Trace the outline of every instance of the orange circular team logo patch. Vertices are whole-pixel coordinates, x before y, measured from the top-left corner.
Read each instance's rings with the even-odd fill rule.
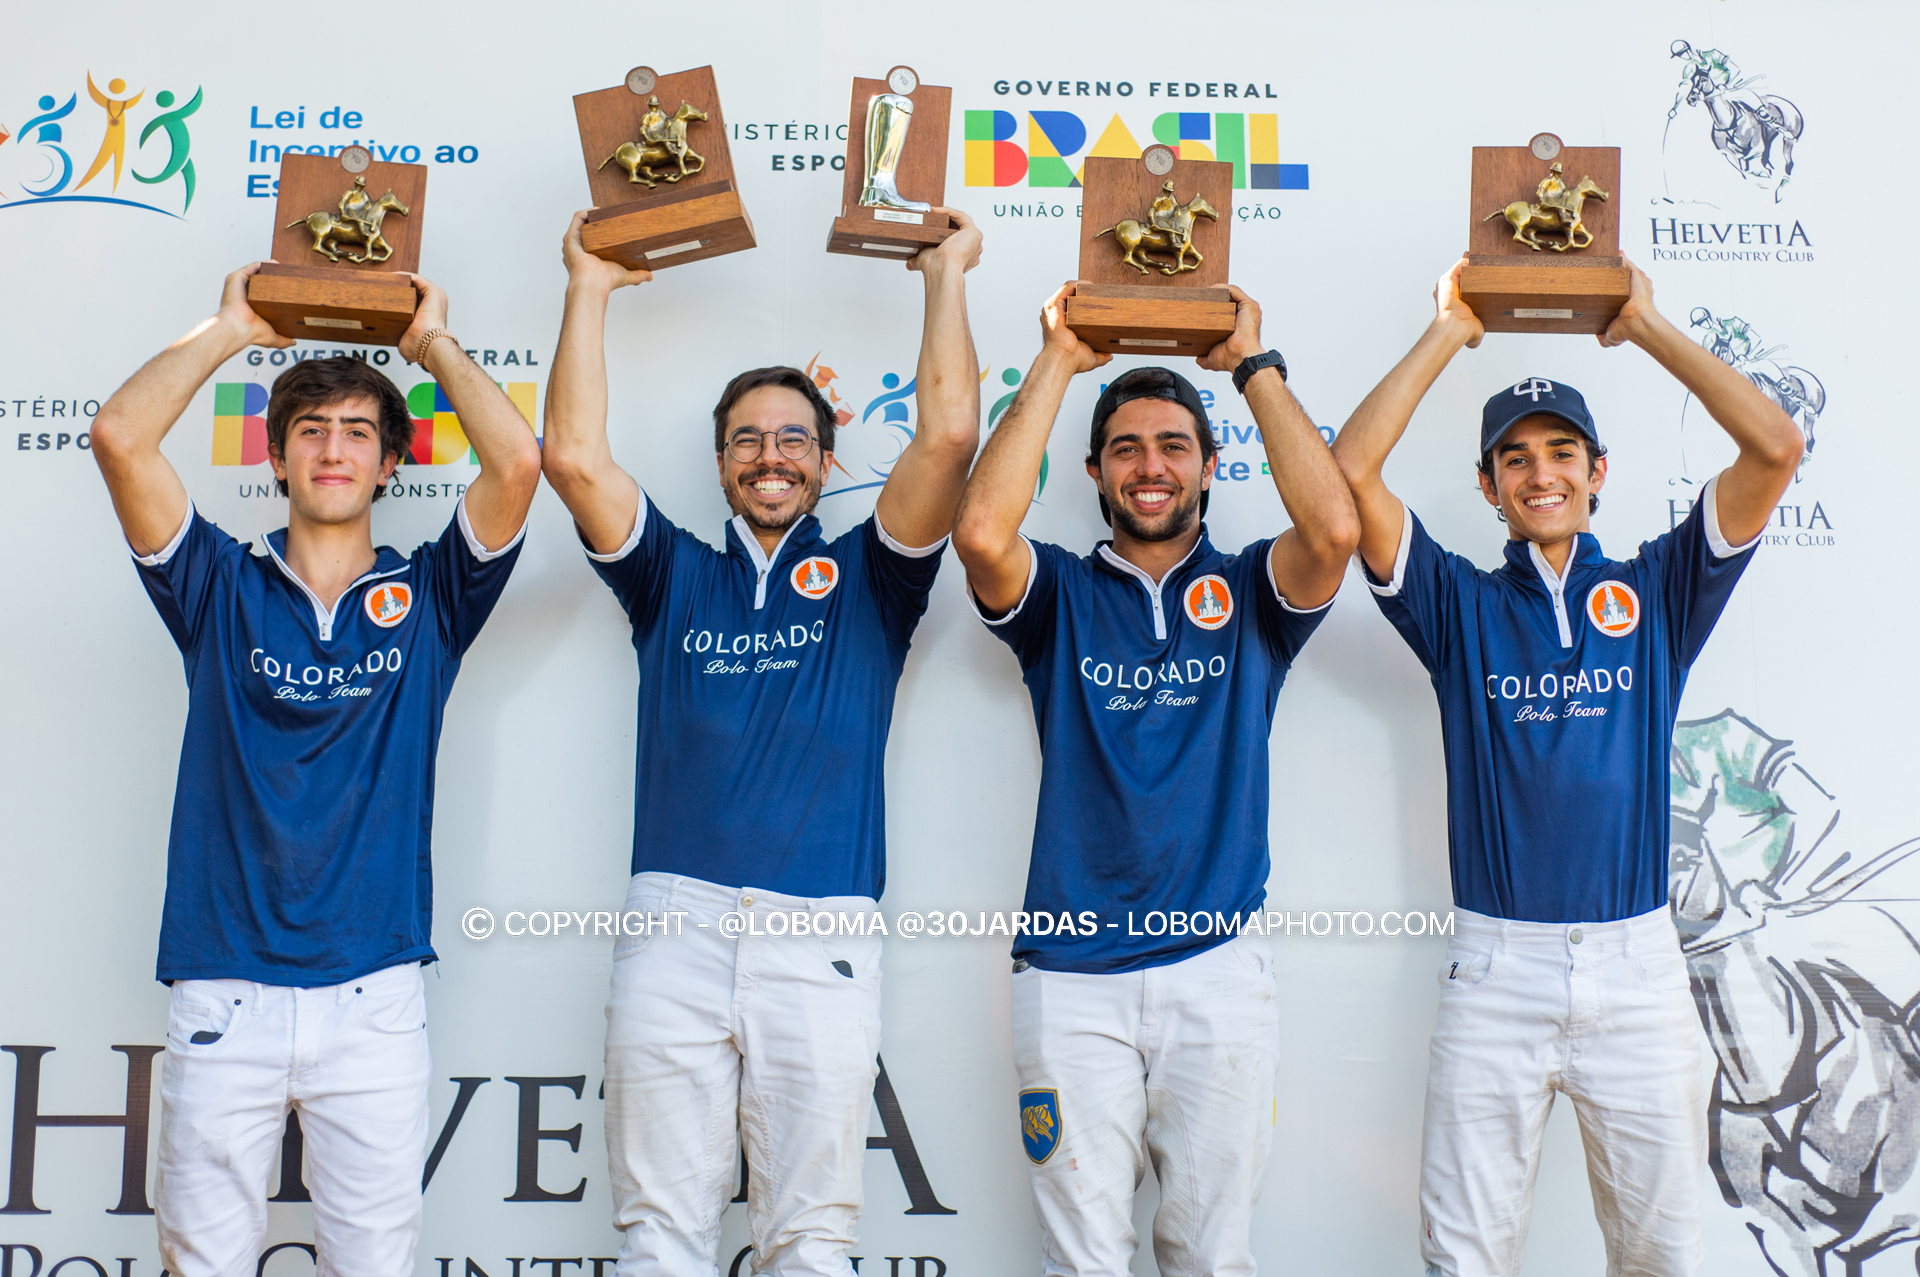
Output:
[[[367,615],[373,623],[383,628],[391,628],[399,624],[407,615],[411,606],[411,587],[403,582],[381,584],[365,594],[364,607]]]
[[[1227,581],[1219,575],[1206,575],[1185,586],[1182,596],[1183,610],[1190,621],[1204,630],[1217,630],[1226,624],[1233,614],[1234,603]]]
[[[808,558],[795,566],[790,577],[791,584],[797,593],[809,599],[818,600],[825,598],[837,586],[839,575],[837,563],[829,557]]]
[[[1597,585],[1589,592],[1585,604],[1586,617],[1597,631],[1609,637],[1619,638],[1629,635],[1636,629],[1641,617],[1641,603],[1635,591],[1623,581],[1606,581]]]

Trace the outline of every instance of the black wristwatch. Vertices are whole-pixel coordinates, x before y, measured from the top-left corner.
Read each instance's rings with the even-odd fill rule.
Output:
[[[1262,353],[1247,357],[1235,369],[1232,375],[1233,384],[1236,392],[1244,396],[1247,382],[1257,371],[1270,366],[1278,368],[1280,376],[1284,382],[1287,377],[1287,367],[1284,359],[1278,351],[1271,349]]]

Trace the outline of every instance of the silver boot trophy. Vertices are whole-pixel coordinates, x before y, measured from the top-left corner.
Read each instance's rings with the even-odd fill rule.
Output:
[[[854,77],[849,95],[844,158],[835,160],[841,171],[839,215],[834,218],[826,247],[831,253],[904,261],[952,236],[960,225],[944,212],[946,163],[952,104],[952,88],[921,83],[912,67],[894,66],[883,79]],[[908,199],[903,190],[921,198]]]
[[[913,104],[910,98],[893,93],[876,94],[869,100],[865,132],[865,183],[859,201],[861,206],[925,213],[933,207],[929,202],[908,200],[901,196],[896,185],[897,168],[912,121]]]

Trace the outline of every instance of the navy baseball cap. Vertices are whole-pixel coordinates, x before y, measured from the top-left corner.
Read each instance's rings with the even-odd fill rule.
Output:
[[[1213,444],[1210,422],[1202,401],[1195,387],[1181,375],[1164,367],[1148,366],[1128,370],[1106,386],[1095,406],[1091,422],[1089,446],[1090,460],[1098,462],[1096,442],[1100,436],[1108,419],[1122,405],[1133,400],[1155,398],[1177,402],[1194,416],[1197,429],[1203,436],[1203,455]],[[1111,511],[1103,495],[1098,498],[1102,517],[1111,526]],[[1209,504],[1210,492],[1202,490],[1200,512],[1204,519]]]
[[[1139,399],[1156,398],[1177,402],[1192,413],[1199,428],[1210,431],[1210,423],[1200,396],[1192,384],[1178,373],[1162,367],[1150,366],[1128,370],[1107,385],[1093,409],[1090,436],[1090,453],[1108,418],[1123,404]]]
[[[1528,416],[1545,413],[1566,420],[1583,434],[1598,452],[1602,446],[1582,395],[1570,386],[1538,377],[1530,377],[1493,395],[1484,406],[1480,440],[1480,452],[1483,457],[1495,448],[1515,423]]]

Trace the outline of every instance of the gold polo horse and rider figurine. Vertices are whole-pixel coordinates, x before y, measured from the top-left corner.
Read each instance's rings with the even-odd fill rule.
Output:
[[[410,276],[418,271],[427,211],[427,169],[426,165],[376,161],[368,147],[348,146],[335,156],[287,152],[282,155],[268,258],[248,281],[248,304],[281,335],[307,340],[349,340],[361,346],[393,346],[411,323],[419,299]]]
[[[616,163],[628,173],[630,183],[642,183],[653,190],[662,179],[671,184],[705,169],[705,159],[691,149],[687,137],[689,121],[707,122],[707,113],[683,100],[672,117],[662,110],[657,96],[652,96],[641,120],[640,140],[621,143],[598,167],[603,170],[608,163]],[[675,171],[664,172],[671,165]]]
[[[353,185],[339,198],[337,215],[321,209],[286,225],[286,230],[303,224],[314,237],[313,249],[337,263],[344,248],[349,261],[357,263],[388,261],[394,250],[380,232],[386,212],[393,211],[408,217],[409,210],[390,189],[377,200],[368,194],[365,176],[354,177]],[[350,246],[359,246],[366,250],[358,255],[350,251]]]
[[[1174,182],[1168,179],[1150,207],[1146,221],[1127,218],[1097,233],[1094,239],[1112,233],[1122,251],[1122,261],[1146,276],[1155,267],[1168,277],[1197,269],[1206,259],[1191,241],[1196,219],[1202,217],[1218,222],[1218,212],[1197,192],[1184,206],[1177,201]],[[1171,254],[1172,265],[1143,256],[1145,252]]]
[[[1471,178],[1467,206],[1467,252],[1459,283],[1460,295],[1489,332],[1602,334],[1630,297],[1632,275],[1621,253],[1619,208],[1614,197],[1624,191],[1620,148],[1566,145],[1555,133],[1537,133],[1523,146],[1474,146],[1471,151]],[[1583,175],[1575,183],[1566,174]]]
[[[754,247],[753,228],[735,182],[724,103],[711,65],[664,73],[642,64],[629,70],[621,83],[573,96],[583,167],[592,205],[581,228],[581,243],[588,253],[633,269],[654,271]]]
[[[1084,192],[1076,283],[1064,306],[1066,326],[1096,352],[1164,357],[1201,356],[1233,333],[1237,307],[1228,292],[1235,171],[1233,162],[1179,158],[1169,145],[1148,146],[1138,157],[1089,156],[1079,173]]]
[[[1610,195],[1588,175],[1570,190],[1562,179],[1563,165],[1556,161],[1537,188],[1536,202],[1515,201],[1487,215],[1483,220],[1490,221],[1503,217],[1514,229],[1513,238],[1537,252],[1549,248],[1557,252],[1585,249],[1594,241],[1581,219],[1585,198],[1610,199]],[[1561,236],[1543,240],[1542,234]]]

